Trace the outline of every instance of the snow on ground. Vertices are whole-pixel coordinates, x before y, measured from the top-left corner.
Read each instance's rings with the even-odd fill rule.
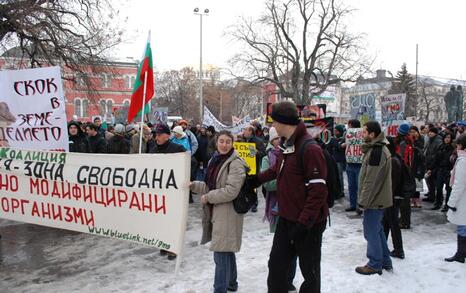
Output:
[[[45,227],[0,220],[0,292],[197,292],[212,292],[214,269],[213,256],[206,246],[198,245],[201,234],[200,205],[196,203],[190,206],[184,259],[179,276],[174,275],[175,262],[162,257],[156,249],[129,242]],[[446,263],[442,259],[452,255],[456,248],[455,226],[447,223],[443,213],[424,209],[412,211],[412,230],[403,230],[406,260],[393,259],[394,273],[384,272],[382,276],[363,276],[353,272],[356,266],[365,264],[367,260],[365,256],[366,243],[362,234],[362,218],[350,219],[344,211],[347,201],[336,203],[331,215],[331,226],[324,232],[322,264],[322,292],[449,292],[466,292],[466,264]],[[239,292],[266,292],[267,262],[273,236],[268,231],[268,225],[262,221],[263,213],[247,213],[244,224],[243,247],[237,255]],[[298,286],[303,281],[299,271],[294,283]],[[262,198],[259,210],[263,210]]]

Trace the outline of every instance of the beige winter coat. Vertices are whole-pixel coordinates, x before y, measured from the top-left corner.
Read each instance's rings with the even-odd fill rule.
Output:
[[[213,214],[210,213],[209,205],[204,205],[202,221],[203,229],[201,244],[211,242],[210,250],[218,252],[238,252],[241,246],[243,225],[243,216],[235,212],[232,202],[237,196],[246,177],[246,163],[237,154],[235,150],[221,167],[219,171],[215,190],[209,191],[205,182],[199,181],[195,181],[191,187],[192,192],[202,195],[206,193],[209,204],[213,204]]]

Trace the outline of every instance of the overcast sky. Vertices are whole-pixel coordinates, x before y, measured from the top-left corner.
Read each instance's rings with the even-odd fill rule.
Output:
[[[419,74],[456,79],[466,79],[466,40],[465,36],[466,22],[464,15],[466,11],[466,0],[445,0],[441,1],[423,0],[345,0],[344,3],[356,9],[348,24],[351,30],[367,34],[368,51],[378,57],[374,69],[385,68],[395,73],[405,61],[410,72],[415,73],[415,46],[419,43]],[[193,8],[198,7],[202,10],[206,8],[210,10],[209,16],[203,18],[203,63],[221,67],[226,66],[228,59],[235,53],[234,46],[223,34],[225,29],[236,22],[239,16],[259,16],[264,9],[264,0],[158,0],[154,1],[144,0],[131,0],[123,3],[122,14],[128,17],[127,30],[130,41],[121,45],[118,50],[118,55],[122,57],[132,57],[137,59],[141,57],[148,30],[152,33],[153,62],[157,70],[178,69],[185,66],[199,66],[199,16],[193,15]]]

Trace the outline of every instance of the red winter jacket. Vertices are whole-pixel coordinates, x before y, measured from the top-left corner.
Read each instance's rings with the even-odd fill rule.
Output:
[[[299,222],[307,226],[317,223],[325,221],[329,213],[327,202],[327,187],[325,183],[327,176],[327,171],[325,158],[322,150],[318,144],[308,144],[304,153],[304,161],[303,163],[305,174],[302,173],[298,159],[300,147],[303,141],[311,138],[306,129],[304,123],[300,122],[295,132],[290,139],[286,142],[285,149],[278,157],[275,165],[257,176],[261,184],[277,178],[277,191],[279,211],[279,216],[294,222]]]

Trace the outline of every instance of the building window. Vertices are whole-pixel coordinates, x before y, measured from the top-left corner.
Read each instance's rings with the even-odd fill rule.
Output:
[[[106,113],[113,113],[113,101],[109,99],[108,101],[107,99],[107,107],[106,111],[107,109]]]
[[[88,109],[89,103],[88,99],[83,99],[82,102],[82,117],[88,117]]]
[[[74,103],[74,115],[76,115],[78,117],[82,117],[81,104],[81,99],[77,98],[75,98]]]
[[[128,76],[126,77],[127,83],[127,85],[129,89],[133,89],[134,87],[135,82],[136,78],[135,76],[131,75],[132,76]]]
[[[112,113],[113,111],[113,100],[109,99],[107,100],[103,100],[103,99],[99,101],[100,109],[99,114],[101,115],[99,116],[103,116],[107,113]]]
[[[126,99],[125,99],[123,103],[123,107],[128,108],[129,108],[130,104],[130,101]]]
[[[106,113],[106,102],[105,100],[101,100],[99,101],[100,107],[99,113],[101,117],[102,116]]]
[[[102,87],[105,88],[109,88],[110,86],[110,76],[107,74],[103,74],[102,77]]]

